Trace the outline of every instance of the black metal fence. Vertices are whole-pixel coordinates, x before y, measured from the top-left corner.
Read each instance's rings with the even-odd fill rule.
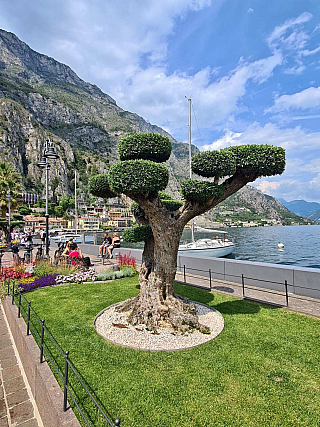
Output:
[[[257,301],[286,307],[290,307],[292,300],[304,302],[316,305],[320,311],[320,288],[305,287],[290,283],[286,279],[282,282],[278,281],[265,280],[247,276],[243,274],[239,275],[229,275],[225,273],[218,272],[211,269],[205,270],[189,267],[183,265],[177,267],[177,273],[181,275],[183,280],[176,279],[178,282],[197,287],[209,290],[221,290],[225,293],[233,293],[233,288],[228,288],[227,284],[239,289],[240,296],[248,300]],[[311,291],[319,295],[319,299],[312,297],[306,297],[289,291],[294,289],[299,289]],[[261,300],[249,295],[249,291],[254,291],[255,294],[263,293],[266,295],[273,295],[277,296],[276,300],[267,299]],[[223,287],[214,286],[215,282],[220,280],[227,285]],[[257,287],[247,283],[251,283],[258,282]],[[295,311],[300,311],[296,306]],[[301,309],[301,312],[306,312],[306,310]],[[222,279],[216,279],[220,275]],[[265,285],[267,287],[261,287],[261,284]],[[229,280],[225,279],[227,275]],[[268,284],[271,285],[268,289]],[[278,289],[271,289],[273,287]]]
[[[16,304],[18,309],[18,318],[23,317],[26,323],[26,333],[28,337],[31,333],[37,343],[40,351],[39,358],[39,362],[43,363],[46,359],[57,375],[57,379],[63,391],[63,411],[69,410],[68,403],[68,395],[74,404],[70,405],[77,410],[86,426],[107,426],[116,427],[120,426],[120,419],[116,418],[113,423],[98,398],[94,396],[94,391],[92,391],[81,374],[76,369],[69,359],[69,351],[63,351],[60,346],[46,327],[45,320],[41,320],[31,305],[31,302],[27,300],[21,291],[15,286],[15,282],[9,278],[5,278],[4,284],[7,289],[8,296],[11,297],[12,304]],[[85,400],[94,411],[96,419],[94,421],[88,411],[84,410],[84,404]],[[84,394],[86,399],[80,398],[79,391],[79,387]],[[73,374],[72,379],[70,374]],[[55,353],[53,351],[54,347]]]

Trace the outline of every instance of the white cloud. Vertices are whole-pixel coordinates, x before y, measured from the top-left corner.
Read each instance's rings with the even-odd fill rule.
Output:
[[[312,108],[316,108],[320,107],[320,87],[311,87],[291,95],[283,95],[275,99],[273,106],[269,108],[265,111],[266,113],[273,112],[280,112],[299,109],[302,110]]]
[[[310,12],[304,12],[296,18],[286,20],[283,24],[276,27],[273,31],[267,38],[267,42],[271,50],[283,49],[294,50],[300,50],[305,46],[306,42],[309,38],[306,32],[300,29],[301,25],[309,21],[313,16]],[[292,30],[291,34],[287,35],[288,30]]]
[[[255,11],[251,8],[250,7],[247,11],[247,13],[252,13]]]
[[[304,50],[300,52],[299,53],[300,56],[308,56],[313,55],[319,52],[320,50],[320,46],[316,48],[310,51],[311,50]]]
[[[256,186],[263,191],[278,198],[282,197],[287,200],[291,200],[297,198],[303,198],[307,200],[320,201],[320,173],[319,150],[320,132],[308,132],[299,126],[292,128],[282,129],[270,122],[263,126],[255,122],[243,132],[233,132],[229,130],[219,139],[202,147],[205,150],[216,150],[230,146],[246,144],[269,144],[285,148],[286,152],[286,169],[282,176],[280,181],[278,177],[263,178],[256,181],[252,185]]]
[[[272,76],[274,68],[282,63],[282,55],[277,53],[269,57],[249,63],[241,62],[237,68],[217,81],[211,82],[215,70],[208,67],[191,76],[184,73],[175,73],[168,75],[165,67],[151,67],[145,70],[140,69],[132,77],[130,83],[126,86],[125,91],[111,91],[111,95],[130,110],[136,110],[137,104],[139,108],[139,113],[148,120],[164,127],[171,132],[179,132],[180,128],[184,127],[186,122],[187,108],[185,97],[191,95],[196,109],[198,121],[201,128],[209,128],[216,124],[228,121],[231,116],[245,110],[240,100],[246,94],[246,85],[250,80],[259,84],[264,82]]]
[[[307,67],[305,66],[301,66],[299,67],[293,67],[285,69],[284,72],[285,74],[300,75],[305,71]]]
[[[267,192],[271,190],[275,190],[280,186],[280,182],[275,182],[277,181],[271,182],[264,180],[262,180],[258,183],[257,187],[260,191],[265,192]]]
[[[282,147],[286,149],[290,157],[300,156],[302,152],[316,150],[319,148],[320,134],[319,132],[308,132],[299,126],[291,128],[282,129],[272,123],[268,123],[262,126],[258,123],[253,123],[243,132],[238,132],[226,131],[224,136],[210,144],[202,146],[204,150],[219,149],[229,146],[245,144],[269,144]]]

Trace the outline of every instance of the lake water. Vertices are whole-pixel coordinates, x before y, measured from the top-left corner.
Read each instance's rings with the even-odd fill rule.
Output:
[[[227,228],[228,236],[232,237],[235,243],[235,251],[226,258],[290,265],[313,268],[320,268],[320,226],[274,226],[272,227],[234,228]],[[214,238],[215,234],[211,233],[195,232],[196,239],[203,238]],[[190,241],[191,234],[190,230],[185,230],[182,239]],[[279,250],[277,246],[279,242],[284,243],[284,250]]]

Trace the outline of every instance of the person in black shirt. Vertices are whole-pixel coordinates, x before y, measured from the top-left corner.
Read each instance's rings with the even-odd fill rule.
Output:
[[[104,233],[104,238],[103,242],[101,246],[99,246],[99,257],[103,257],[106,253],[106,248],[110,246],[112,242],[112,240],[110,236],[109,236],[107,232]]]
[[[112,244],[107,247],[108,253],[109,253],[109,257],[110,259],[114,257],[113,256],[112,252],[114,248],[120,248],[120,239],[117,234],[118,233],[113,233],[113,235]]]

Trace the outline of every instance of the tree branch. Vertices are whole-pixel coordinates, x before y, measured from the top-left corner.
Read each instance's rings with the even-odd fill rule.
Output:
[[[222,196],[218,197],[214,197],[207,202],[202,204],[197,203],[193,203],[186,201],[184,205],[179,209],[179,215],[176,220],[181,224],[186,224],[193,218],[206,212],[214,207],[229,197],[250,182],[254,181],[258,176],[257,172],[248,173],[244,174],[243,172],[237,172],[221,184],[225,186],[225,191]]]

